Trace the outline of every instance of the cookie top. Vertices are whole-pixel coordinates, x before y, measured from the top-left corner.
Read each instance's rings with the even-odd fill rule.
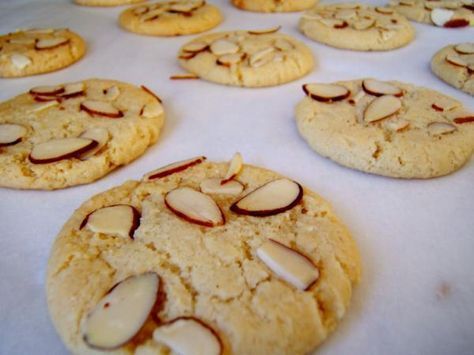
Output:
[[[394,81],[383,82],[372,79],[367,79],[325,84],[308,84],[304,86],[306,96],[296,107],[296,118],[299,132],[316,152],[345,166],[371,173],[400,178],[430,178],[448,174],[458,169],[469,160],[474,148],[474,114],[465,109],[459,101],[432,90]]]
[[[287,35],[277,33],[279,28],[267,29],[269,30],[220,32],[202,36],[191,41],[181,47],[178,57],[182,67],[203,79],[227,85],[250,87],[259,87],[279,85],[299,78],[310,72],[314,66],[314,60],[311,50],[304,44]]]
[[[77,34],[67,29],[31,29],[29,30],[22,30],[4,35],[0,36],[0,77],[21,77],[55,71],[68,66],[79,60],[84,54],[86,50],[86,46],[84,40]]]
[[[474,42],[469,43],[461,43],[447,46],[438,51],[433,57],[431,63],[431,69],[437,76],[449,84],[474,96]]]
[[[147,0],[74,0],[75,3],[79,5],[88,6],[97,6],[101,7],[116,6],[123,5],[140,3],[145,1]]]
[[[344,316],[349,305],[353,286],[360,278],[360,263],[357,249],[347,230],[337,219],[327,202],[311,191],[271,171],[242,164],[235,156],[230,164],[207,162],[202,156],[169,165],[146,175],[142,181],[131,181],[94,197],[82,205],[64,226],[53,247],[48,266],[47,295],[50,313],[57,329],[68,348],[76,354],[91,353],[92,348],[116,349],[118,353],[155,354],[176,353],[189,354],[306,354],[323,341]],[[114,324],[124,325],[118,334]],[[123,305],[121,313],[114,307]],[[142,300],[137,308],[137,297]],[[131,290],[141,290],[133,295]]]
[[[474,26],[474,0],[390,0],[389,4],[401,14],[405,16],[409,19],[415,21],[442,27],[451,28]]]
[[[127,164],[144,153],[148,146],[154,143],[157,139],[164,120],[163,108],[158,98],[147,89],[116,81],[93,79],[80,82],[51,86],[34,87],[28,92],[0,104],[0,186],[27,189],[55,189],[92,182],[121,165]]]
[[[414,39],[415,31],[412,25],[402,16],[398,14],[392,9],[381,7],[373,7],[356,3],[342,3],[329,5],[319,5],[304,13],[299,23],[300,30],[308,37],[314,40],[334,47],[361,51],[384,50],[391,50],[406,45]]]
[[[232,0],[232,4],[238,8],[249,11],[260,12],[291,12],[302,11],[310,8],[314,6],[320,0]]]
[[[222,17],[218,8],[212,5],[208,4],[203,0],[173,0],[175,1],[157,2],[130,8],[122,12],[119,19],[120,25],[131,32],[148,35],[163,36],[175,36],[199,33],[206,31],[216,26],[222,21]]]

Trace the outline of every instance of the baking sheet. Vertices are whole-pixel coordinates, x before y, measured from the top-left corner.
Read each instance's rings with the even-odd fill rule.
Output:
[[[0,190],[0,354],[67,354],[48,317],[44,287],[45,271],[51,244],[63,224],[80,204],[93,195],[134,178],[138,179],[146,172],[167,163],[201,154],[218,161],[229,159],[235,151],[241,151],[246,162],[266,167],[285,174],[318,192],[332,203],[336,212],[353,233],[363,257],[363,280],[355,290],[352,304],[340,327],[318,350],[318,354],[474,354],[474,184],[474,161],[469,162],[462,170],[449,176],[425,181],[417,180],[405,181],[370,175],[342,167],[315,154],[297,134],[293,113],[296,103],[303,97],[301,84],[313,81],[329,82],[369,76],[411,82],[436,89],[463,101],[472,110],[474,106],[472,97],[448,86],[431,74],[429,67],[430,58],[438,49],[450,43],[474,40],[474,29],[448,30],[415,23],[418,38],[405,48],[383,53],[365,53],[335,49],[305,39],[297,30],[298,14],[260,14],[240,11],[232,7],[227,0],[210,1],[220,6],[226,19],[216,30],[265,28],[282,24],[282,31],[305,41],[317,56],[318,68],[305,78],[279,87],[260,89],[246,89],[227,87],[201,81],[170,81],[168,76],[181,72],[175,59],[178,48],[192,37],[160,38],[140,36],[121,30],[116,23],[121,8],[91,8],[76,6],[68,1],[0,0],[0,33],[26,27],[68,27],[80,33],[88,43],[88,53],[79,63],[54,73],[19,79],[0,79],[0,100],[4,100],[37,86],[73,81],[94,77],[111,78],[149,87],[164,99],[167,119],[160,141],[136,161],[92,184],[52,192]],[[382,5],[385,1],[367,1]]]

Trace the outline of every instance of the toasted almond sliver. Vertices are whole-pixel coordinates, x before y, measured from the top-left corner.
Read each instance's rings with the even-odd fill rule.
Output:
[[[143,177],[144,181],[150,181],[168,176],[169,175],[183,171],[191,167],[201,163],[206,160],[206,156],[198,156],[193,158],[180,161],[172,163],[154,170],[148,173]]]
[[[474,43],[462,43],[454,46],[454,50],[459,53],[462,54],[474,54]]]
[[[218,39],[211,44],[210,47],[211,52],[216,55],[219,56],[226,54],[230,54],[237,53],[239,50],[239,46],[235,43],[231,41],[224,39]]]
[[[275,40],[274,45],[278,50],[284,51],[288,51],[294,49],[294,47],[292,43],[285,39],[279,38]]]
[[[195,74],[191,73],[186,73],[184,74],[177,74],[170,76],[170,79],[173,80],[185,80],[200,79],[198,78],[200,77]]]
[[[68,38],[60,37],[55,37],[57,38],[45,39],[41,39],[37,41],[35,45],[35,49],[40,50],[50,49],[58,47],[66,44],[70,41]]]
[[[449,63],[459,67],[467,67],[468,65],[468,63],[462,58],[458,55],[453,53],[451,53],[446,56],[445,60]]]
[[[146,104],[143,108],[140,115],[146,118],[152,118],[160,116],[164,112],[163,107],[160,103],[156,102],[150,104]]]
[[[31,45],[35,44],[35,39],[33,38],[12,38],[8,40],[8,43],[12,44],[25,45]]]
[[[428,127],[428,132],[432,135],[442,135],[446,134],[451,133],[457,130],[456,126],[452,124],[445,122],[433,122],[429,124],[428,123],[427,129]]]
[[[403,130],[408,127],[409,127],[409,121],[402,119],[398,119],[394,120],[388,120],[385,124],[387,128],[393,131],[398,132],[402,131]]]
[[[26,56],[22,54],[15,53],[10,56],[10,59],[14,67],[15,66],[17,69],[21,70],[23,69],[32,63],[32,61]]]
[[[93,116],[102,116],[110,118],[120,118],[124,116],[122,111],[119,110],[115,107],[109,102],[105,101],[91,100],[84,100],[80,105],[80,109],[88,113]]]
[[[205,42],[192,42],[183,46],[182,49],[184,52],[193,53],[197,53],[202,51],[208,48],[210,46]]]
[[[80,229],[86,228],[95,233],[101,233],[116,236],[127,239],[133,239],[135,230],[139,227],[140,214],[135,207],[125,204],[119,204],[115,205],[100,208],[90,213],[82,222],[80,226]]]
[[[243,54],[241,53],[235,53],[233,54],[226,54],[221,56],[217,59],[217,63],[226,66],[228,66],[239,63],[243,58]]]
[[[109,139],[109,133],[106,128],[98,127],[92,127],[83,132],[80,136],[82,138],[86,138],[91,139],[97,142],[98,144],[96,147],[81,154],[79,157],[81,160],[85,160],[93,156],[101,150],[108,143]]]
[[[238,153],[235,153],[231,161],[230,161],[228,169],[221,183],[221,184],[225,184],[236,177],[239,173],[241,170],[243,166],[243,159],[241,154],[237,152]]]
[[[375,22],[375,20],[373,19],[362,19],[355,21],[353,24],[353,28],[357,30],[365,30],[370,28],[374,26]]]
[[[403,92],[400,88],[390,83],[373,79],[365,79],[362,83],[362,87],[364,91],[372,95],[376,96],[389,95],[398,96],[402,96]]]
[[[249,60],[250,66],[256,68],[264,65],[272,60],[275,49],[274,47],[268,47],[260,50],[251,55]]]
[[[253,35],[257,35],[270,34],[278,32],[281,28],[281,26],[277,26],[272,28],[260,30],[249,30],[248,33]]]
[[[23,125],[13,124],[4,123],[0,125],[0,146],[12,145],[20,142],[22,138],[27,134],[27,130]]]
[[[31,112],[40,112],[52,107],[59,105],[59,101],[57,99],[53,99],[45,102],[41,102],[34,105],[33,106],[31,110]]]
[[[58,139],[55,139],[41,143],[35,145],[30,153],[29,160],[35,164],[43,164],[55,162],[63,159],[74,158],[86,151],[94,148],[98,144],[94,140],[83,138],[62,138]]]
[[[394,96],[390,95],[385,95],[376,98],[369,104],[365,110],[364,115],[364,120],[369,123],[378,121],[386,118],[391,116],[399,111],[402,107],[402,103],[400,99]]]
[[[116,86],[115,85],[113,86],[108,88],[105,92],[105,98],[108,100],[112,101],[116,99],[120,94],[120,89]]]
[[[200,188],[203,193],[210,194],[238,195],[243,191],[244,187],[241,183],[235,180],[231,180],[222,185],[222,179],[216,178],[209,178],[211,179],[206,179],[201,182]]]
[[[375,7],[375,11],[382,14],[386,15],[390,15],[394,13],[394,10],[390,8],[386,7]]]
[[[303,84],[303,90],[306,94],[308,96],[317,101],[326,102],[331,102],[338,101],[342,100],[346,98],[350,95],[350,91],[345,87],[341,85],[331,84]]]

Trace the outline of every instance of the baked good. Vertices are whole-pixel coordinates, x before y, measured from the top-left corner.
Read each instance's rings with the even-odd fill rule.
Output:
[[[232,4],[238,8],[249,11],[260,12],[293,12],[302,11],[310,8],[314,6],[320,0],[232,0]]]
[[[164,118],[163,108],[157,96],[147,89],[116,81],[97,79],[92,79],[79,82],[50,86],[34,87],[28,92],[0,104],[0,186],[27,189],[57,189],[80,184],[85,184],[98,179],[119,166],[127,164],[144,153],[147,148],[157,141]]]
[[[465,109],[461,102],[433,90],[394,81],[381,81],[373,79],[365,79],[325,84],[307,84],[303,86],[306,96],[296,107],[296,119],[299,131],[302,136],[317,153],[347,167],[375,174],[400,178],[430,178],[448,174],[462,167],[471,157],[474,147],[474,114]]]
[[[295,182],[269,170],[242,164],[241,155],[237,154],[229,164],[207,162],[203,156],[165,166],[145,175],[142,181],[131,181],[91,198],[78,209],[64,226],[53,247],[48,266],[47,295],[50,313],[57,330],[70,351],[76,354],[89,354],[95,349],[113,350],[121,354],[254,354],[307,354],[325,339],[336,327],[348,309],[353,286],[360,278],[360,263],[358,251],[346,228],[340,223],[328,204],[319,196]]]

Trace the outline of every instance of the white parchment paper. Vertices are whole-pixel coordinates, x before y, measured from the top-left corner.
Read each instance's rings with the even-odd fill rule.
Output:
[[[247,162],[273,169],[298,181],[321,194],[332,203],[337,213],[353,233],[363,256],[363,280],[355,290],[352,304],[340,328],[318,349],[318,354],[428,354],[474,354],[474,165],[472,161],[458,172],[444,178],[406,181],[370,175],[342,167],[315,154],[298,135],[294,121],[294,107],[303,96],[301,84],[313,81],[329,82],[370,76],[385,79],[395,79],[433,88],[463,101],[470,109],[474,109],[473,98],[438,80],[429,70],[430,57],[440,48],[450,43],[474,40],[474,29],[448,30],[415,23],[418,38],[403,49],[381,53],[356,52],[331,48],[306,39],[297,30],[298,14],[260,14],[241,11],[232,7],[227,0],[213,1],[221,7],[226,19],[216,30],[265,28],[282,24],[282,30],[306,42],[313,49],[319,67],[304,79],[278,87],[263,89],[232,88],[201,81],[170,81],[168,76],[182,72],[175,59],[178,48],[192,37],[166,38],[145,37],[123,31],[118,27],[117,18],[122,8],[91,8],[76,6],[66,0],[0,0],[0,34],[26,27],[68,27],[80,33],[88,43],[88,53],[80,62],[64,70],[44,75],[19,79],[0,79],[0,100],[4,100],[38,86],[73,81],[94,77],[110,78],[148,86],[164,99],[167,119],[160,141],[136,161],[93,184],[51,192],[0,189],[0,354],[67,354],[49,319],[44,292],[45,270],[51,245],[63,224],[80,204],[93,195],[131,179],[140,178],[144,173],[167,163],[201,154],[218,161],[229,159],[235,151],[240,151]],[[384,1],[370,1],[380,5]]]

